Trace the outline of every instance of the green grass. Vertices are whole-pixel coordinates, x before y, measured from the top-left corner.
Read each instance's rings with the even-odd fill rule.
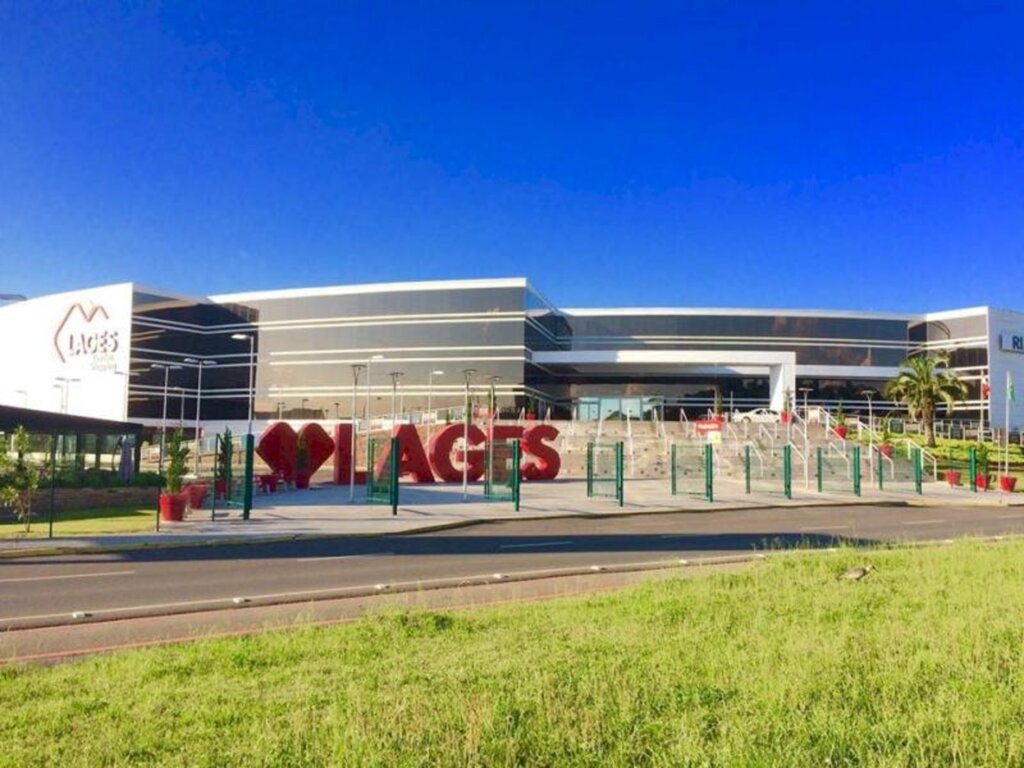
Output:
[[[0,671],[4,737],[0,765],[523,766],[1021,765],[1024,755],[1024,543],[963,543],[939,549],[856,552],[778,557],[745,572],[658,582],[604,596],[449,613],[387,613],[333,628],[312,628],[125,653],[49,668],[8,668]],[[843,569],[868,561],[879,569],[861,583],[836,579]]]
[[[56,514],[53,531],[55,536],[69,536],[148,532],[153,531],[155,527],[155,510],[152,508],[133,506],[60,512]],[[29,538],[45,538],[48,534],[47,512],[33,514],[31,530],[26,534],[24,523],[6,519],[0,522],[0,539]]]

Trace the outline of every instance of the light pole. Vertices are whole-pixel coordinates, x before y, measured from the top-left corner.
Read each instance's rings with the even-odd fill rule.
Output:
[[[808,399],[808,395],[813,389],[809,387],[802,387],[797,390],[803,394],[804,408],[804,415],[803,417],[805,421],[809,421]]]
[[[352,399],[352,426],[350,436],[350,503],[354,501],[354,488],[356,457],[356,437],[357,423],[356,416],[357,402],[358,382],[360,373],[366,366],[363,364],[351,364],[353,376]]]
[[[184,358],[186,363],[197,365],[197,387],[195,417],[195,437],[196,447],[194,465],[194,473],[198,476],[200,469],[200,428],[202,387],[203,369],[208,366],[213,366],[217,365],[217,361],[194,358]]]
[[[161,435],[158,468],[158,473],[162,475],[165,450],[167,407],[169,372],[172,370],[178,370],[182,367],[178,365],[171,365],[164,363],[152,363],[150,369],[163,369],[164,373],[161,426]]]
[[[869,412],[868,416],[869,420],[869,452],[873,444],[873,418],[872,401],[875,394],[874,390],[863,390],[859,393],[868,400],[868,408]]]
[[[392,417],[391,421],[392,431],[397,421],[397,390],[398,380],[404,375],[403,372],[397,371],[393,371],[389,373],[392,381]]]
[[[334,406],[335,418],[336,421],[340,419],[339,409],[340,403],[338,402],[334,402],[333,405]]]
[[[469,427],[471,419],[470,406],[470,384],[472,377],[476,372],[476,369],[468,368],[461,371],[465,379],[465,408],[464,429],[463,452],[463,501],[468,501],[468,459],[469,445],[468,441]]]
[[[276,403],[277,411],[277,417],[279,421],[283,419],[283,409],[286,404],[284,401],[279,401]]]
[[[248,405],[248,421],[247,434],[252,435],[252,427],[254,407],[254,399],[255,395],[254,388],[255,360],[255,333],[238,333],[232,334],[231,339],[239,341],[249,341],[250,353]]]
[[[67,414],[69,409],[69,404],[70,384],[80,382],[82,379],[75,377],[55,377],[56,382],[57,381],[62,383],[54,386],[61,389],[61,412]]]
[[[367,374],[366,405],[366,417],[368,420],[368,432],[372,431],[372,406],[371,402],[372,390],[371,382],[372,370],[372,364],[375,361],[384,359],[382,354],[376,354],[369,358],[366,365]]]
[[[184,416],[185,394],[185,389],[181,385],[174,388],[179,395],[179,403],[180,407],[178,428],[183,430]]]
[[[432,426],[434,420],[432,408],[432,380],[435,375],[444,375],[444,370],[430,370],[428,378],[428,396],[427,413],[430,414],[431,420],[427,426],[427,437],[428,445],[431,436]]]
[[[306,418],[306,409],[309,398],[301,398],[300,405],[300,418]]]

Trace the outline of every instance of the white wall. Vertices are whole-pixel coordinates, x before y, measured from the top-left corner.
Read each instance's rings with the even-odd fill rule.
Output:
[[[132,307],[132,284],[124,284],[51,295],[0,307],[0,404],[57,412],[61,410],[61,389],[55,386],[58,377],[78,379],[68,385],[67,410],[70,414],[123,421],[126,413],[127,375],[129,369]]]
[[[1005,420],[1006,388],[1006,371],[1011,373],[1016,392],[1016,400],[1010,405],[1010,428],[1024,428],[1024,352],[1015,352],[1001,348],[1001,336],[1005,334],[1024,337],[1024,313],[993,308],[989,310],[989,359],[991,392],[990,399],[990,417],[995,428],[1002,428]]]

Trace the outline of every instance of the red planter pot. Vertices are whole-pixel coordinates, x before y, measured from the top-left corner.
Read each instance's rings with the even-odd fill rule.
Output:
[[[310,482],[310,477],[308,473],[297,472],[295,476],[295,485],[296,489],[308,489]]]
[[[946,472],[946,478],[951,488],[952,487],[956,487],[960,485],[961,477],[961,472],[951,470]]]
[[[208,485],[205,483],[194,483],[185,487],[183,490],[188,502],[188,506],[192,509],[198,509],[203,506],[208,490]]]
[[[879,452],[884,456],[888,458],[892,457],[893,450],[893,446],[887,444],[879,445]]]
[[[527,413],[524,418],[528,421],[533,421],[537,419],[536,414],[532,413]]]
[[[847,427],[843,426],[837,426],[834,430],[837,436],[843,439],[847,438],[848,431]]]
[[[186,507],[187,499],[184,493],[175,494],[163,493],[159,495],[159,507],[161,519],[165,521],[179,521],[183,520]]]
[[[976,487],[980,490],[988,490],[989,486],[989,480],[987,475],[982,474],[978,474],[975,479]]]
[[[780,422],[783,424],[788,424],[791,420],[791,413],[784,411],[780,413]]]
[[[999,477],[1000,490],[1007,492],[1014,492],[1017,478],[1013,476],[1008,476],[1004,475]]]

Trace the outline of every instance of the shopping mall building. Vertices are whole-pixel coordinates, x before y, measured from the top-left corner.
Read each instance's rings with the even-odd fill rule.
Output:
[[[199,402],[202,422],[210,426],[248,419],[251,391],[256,427],[271,419],[350,419],[354,405],[358,417],[390,418],[395,411],[415,419],[427,411],[456,418],[463,405],[467,375],[473,398],[484,403],[492,387],[506,414],[528,409],[545,416],[590,420],[627,414],[634,418],[693,418],[708,411],[718,391],[726,410],[781,409],[788,390],[797,405],[844,406],[848,413],[865,409],[871,391],[877,415],[892,407],[879,393],[907,356],[942,350],[969,385],[969,398],[957,411],[958,418],[1003,423],[1006,371],[1024,385],[1024,313],[984,307],[917,314],[850,311],[678,308],[557,308],[523,278],[318,287],[194,297],[123,284],[39,297],[0,306],[0,344],[4,362],[0,385],[0,404],[153,424],[166,417],[193,425]],[[1024,423],[1024,398],[1018,397],[1010,412],[1013,427]],[[982,381],[987,375],[992,383],[990,397],[982,398]],[[357,386],[352,366],[361,366]]]

